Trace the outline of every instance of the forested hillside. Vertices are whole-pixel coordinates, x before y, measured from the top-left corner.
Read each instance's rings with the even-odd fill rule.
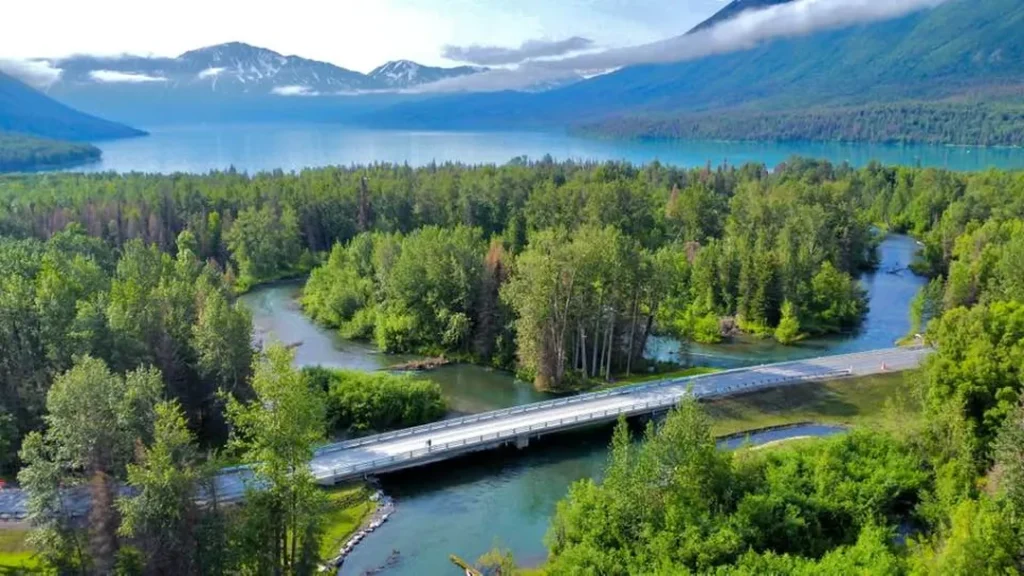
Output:
[[[669,123],[703,126],[697,134],[754,137],[722,126],[743,124],[745,117],[769,118],[756,133],[775,139],[794,132],[793,127],[809,120],[802,110],[815,107],[815,115],[830,117],[829,123],[850,124],[846,107],[882,107],[901,102],[938,101],[961,96],[971,103],[985,103],[995,98],[1021,103],[1020,87],[1024,82],[1024,41],[1018,31],[1024,23],[1024,5],[1014,0],[953,0],[902,18],[767,42],[747,50],[671,64],[633,66],[542,94],[495,93],[441,97],[425,102],[401,104],[372,116],[374,120],[387,125],[458,128],[538,126],[592,124],[619,117],[652,118]],[[923,140],[976,144],[986,142],[977,118],[963,127],[949,121],[945,131],[925,130]],[[920,132],[920,115],[889,118],[889,126],[882,127],[881,119],[873,120],[864,137],[884,130],[886,140],[908,140]],[[818,138],[859,137],[859,128],[831,131],[816,121],[817,127],[798,131]],[[1015,121],[1001,123],[997,112],[995,119],[1003,132],[1013,131]],[[623,120],[611,124],[614,134],[622,131]],[[784,122],[774,115],[783,111],[792,118]],[[727,118],[719,123],[708,118],[711,113]],[[651,135],[675,134],[670,127]]]
[[[911,391],[924,416],[903,420],[899,430],[873,430],[792,452],[734,457],[717,452],[697,407],[686,405],[636,449],[618,432],[605,485],[582,483],[559,508],[550,536],[551,572],[779,573],[1011,573],[1019,563],[1024,417],[1019,405],[1024,361],[1024,281],[1024,174],[997,171],[969,174],[932,169],[840,166],[796,158],[771,172],[759,165],[688,170],[652,165],[515,162],[505,166],[369,166],[251,175],[29,175],[0,177],[0,466],[15,470],[31,497],[29,521],[40,562],[62,571],[106,571],[114,565],[174,573],[305,572],[315,565],[327,498],[314,487],[305,462],[331,431],[353,434],[433,420],[445,411],[439,389],[388,376],[295,369],[287,348],[253,351],[251,318],[233,299],[233,290],[322,262],[308,281],[303,303],[310,314],[352,336],[371,337],[387,350],[441,350],[518,369],[544,388],[559,390],[637,369],[644,339],[656,331],[711,342],[740,330],[784,341],[856,327],[866,302],[853,274],[873,264],[874,226],[913,233],[925,244],[916,268],[934,278],[907,313],[938,350]],[[251,462],[260,489],[231,514],[197,508],[191,496],[211,479],[199,446],[224,448],[234,459]],[[94,504],[85,536],[60,498],[69,485],[88,491]],[[135,498],[118,495],[121,481],[133,487]]]
[[[842,107],[822,107],[803,109],[721,111],[687,114],[655,114],[648,116],[623,116],[577,127],[579,133],[626,138],[709,139],[739,141],[849,141],[883,143],[918,143],[975,146],[1024,146],[1024,105],[1005,102],[940,102],[906,101],[901,103]]]
[[[71,166],[98,160],[102,152],[92,145],[37,138],[16,134],[0,132],[0,172],[11,172],[46,168]]]
[[[144,135],[143,131],[88,115],[68,107],[0,71],[0,132],[6,131],[54,139],[79,141],[129,137]]]

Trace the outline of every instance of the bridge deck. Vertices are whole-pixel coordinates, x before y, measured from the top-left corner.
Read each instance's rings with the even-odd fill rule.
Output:
[[[709,398],[804,382],[899,371],[916,368],[931,350],[921,348],[902,348],[819,358],[737,369],[700,376],[665,380],[543,402],[442,421],[437,423],[325,446],[318,451],[311,463],[312,472],[320,483],[328,485],[351,479],[412,467],[510,443],[525,444],[531,438],[617,419],[620,414],[633,415],[661,412],[677,404],[690,389],[697,398]],[[216,479],[218,496],[225,501],[242,498],[248,471],[244,466],[223,471]],[[24,497],[17,491],[0,491],[0,514],[18,516],[24,513]]]
[[[887,371],[898,371],[917,367],[929,350],[915,349],[891,349],[872,352],[812,359],[740,369],[693,377],[660,381],[476,415],[338,444],[322,448],[312,462],[313,473],[322,483],[329,484],[365,475],[390,471],[439,460],[465,453],[555,432],[617,419],[620,414],[631,415],[662,411],[676,405],[692,386],[694,396],[701,398],[733,394],[805,381],[874,374]]]

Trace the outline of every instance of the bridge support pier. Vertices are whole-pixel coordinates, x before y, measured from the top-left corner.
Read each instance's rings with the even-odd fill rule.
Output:
[[[526,449],[529,445],[529,436],[524,435],[516,437],[516,445],[517,449]]]

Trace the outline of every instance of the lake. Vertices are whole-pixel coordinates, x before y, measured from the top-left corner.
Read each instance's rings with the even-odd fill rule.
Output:
[[[692,141],[629,141],[575,137],[561,133],[503,132],[419,132],[352,129],[338,124],[287,124],[163,126],[147,127],[151,134],[147,137],[97,143],[104,153],[101,162],[72,169],[78,171],[205,172],[233,167],[241,171],[299,170],[312,167],[389,162],[419,166],[434,162],[491,163],[502,164],[521,156],[537,159],[549,154],[556,159],[619,160],[642,164],[656,160],[669,164],[690,167],[708,164],[760,162],[772,167],[794,155],[827,159],[859,166],[875,159],[886,164],[925,165],[961,170],[978,170],[990,167],[1024,168],[1024,149],[996,149],[939,146],[824,143],[756,143]]]
[[[532,442],[529,450],[500,450],[383,477],[384,490],[395,498],[397,509],[388,522],[364,539],[347,560],[340,574],[357,575],[382,567],[397,550],[397,561],[381,573],[391,575],[410,575],[455,573],[447,555],[453,553],[471,561],[497,543],[512,550],[520,562],[540,563],[547,553],[542,541],[557,501],[565,496],[571,483],[582,478],[599,478],[605,464],[611,427],[550,437]],[[689,354],[693,363],[726,366],[746,365],[890,347],[910,329],[908,309],[911,300],[926,280],[907,272],[892,275],[883,271],[907,266],[917,250],[916,242],[907,236],[891,235],[879,246],[880,271],[862,275],[861,281],[870,299],[870,310],[858,331],[844,336],[814,340],[787,347],[760,340],[691,348]],[[301,282],[285,282],[257,289],[241,298],[252,310],[257,339],[273,338],[294,345],[298,365],[320,364],[348,369],[375,370],[400,362],[404,358],[382,355],[368,345],[342,340],[332,331],[316,326],[303,315],[296,300],[301,288]],[[471,365],[455,365],[418,376],[437,381],[454,413],[478,412],[537,401],[548,397],[508,374]],[[679,351],[678,343],[661,338],[648,349],[648,356],[671,357]],[[828,435],[836,430],[815,428],[808,431],[773,432],[753,440],[774,441],[792,435]]]

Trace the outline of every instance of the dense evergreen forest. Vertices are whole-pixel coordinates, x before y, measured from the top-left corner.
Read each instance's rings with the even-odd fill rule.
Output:
[[[96,161],[101,157],[101,150],[89,144],[67,142],[40,138],[0,131],[0,172],[12,172],[55,167],[71,166]]]
[[[441,351],[520,370],[543,388],[558,389],[635,370],[646,338],[655,331],[711,342],[740,330],[782,340],[855,328],[867,305],[854,275],[873,264],[878,228],[910,232],[925,244],[917,269],[935,278],[908,312],[938,350],[914,390],[928,416],[903,430],[860,433],[803,451],[743,459],[716,452],[700,409],[686,405],[639,448],[628,447],[620,430],[605,484],[582,483],[559,508],[550,539],[552,573],[848,573],[851,565],[871,573],[958,573],[1019,568],[1023,416],[1018,405],[1024,378],[1024,174],[996,171],[968,174],[931,169],[839,166],[795,158],[770,172],[762,166],[700,168],[516,161],[504,166],[372,166],[252,175],[37,175],[0,177],[0,456],[29,492],[33,543],[45,563],[66,572],[181,573],[308,573],[314,565],[325,502],[304,465],[316,445],[335,432],[353,434],[428,421],[445,411],[437,388],[392,377],[294,369],[287,349],[253,350],[250,315],[232,299],[239,288],[312,269],[303,301],[309,314],[353,337],[373,338],[386,351]],[[253,463],[260,487],[240,510],[199,512],[190,495],[210,481],[207,451],[220,446],[230,457]],[[95,503],[84,534],[66,507],[60,488],[80,484]],[[121,497],[118,482],[132,486],[136,497]]]
[[[645,116],[637,115],[615,117],[599,122],[578,127],[580,132],[605,136],[638,138],[703,139],[742,141],[852,141],[893,144],[914,143],[974,146],[1024,146],[1024,106],[1008,103],[921,102],[907,101],[856,106],[816,107],[778,111],[746,110],[724,110],[711,113],[695,113]]]

